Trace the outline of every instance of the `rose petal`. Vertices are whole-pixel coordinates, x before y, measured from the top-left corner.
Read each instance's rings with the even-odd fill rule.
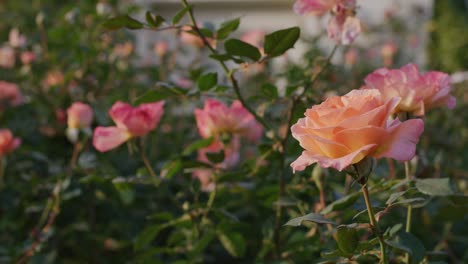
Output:
[[[101,152],[105,152],[115,148],[122,144],[130,138],[131,138],[131,134],[125,129],[117,127],[97,127],[94,132],[93,140],[93,144],[96,149]]]
[[[396,160],[402,161],[406,161],[410,160],[415,156],[416,146],[422,133],[424,129],[424,123],[422,119],[414,119],[408,120],[402,123],[397,119],[390,122],[389,127],[389,131],[390,135],[386,143],[380,146],[376,152],[372,156],[376,158],[387,157],[392,158]]]

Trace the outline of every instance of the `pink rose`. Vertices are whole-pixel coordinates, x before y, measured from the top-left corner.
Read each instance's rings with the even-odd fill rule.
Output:
[[[48,87],[57,86],[62,84],[65,82],[65,78],[62,72],[57,70],[52,70],[47,73],[46,77],[42,82],[44,86],[48,88]]]
[[[21,52],[20,57],[21,62],[24,64],[30,64],[35,60],[36,56],[34,52],[30,51],[23,51],[25,52]]]
[[[337,43],[345,45],[351,44],[357,37],[361,31],[361,24],[359,19],[353,16],[348,16],[346,12],[341,12],[331,18],[330,19],[327,28],[328,37],[333,40]]]
[[[10,46],[15,48],[22,47],[26,45],[26,38],[24,35],[20,34],[19,30],[17,28],[13,28],[9,33],[9,42]]]
[[[158,57],[163,57],[167,54],[169,45],[167,41],[159,41],[154,44],[153,49],[156,55],[160,56]]]
[[[0,129],[0,157],[5,155],[10,152],[16,149],[21,143],[21,139],[18,138],[14,138],[12,132],[8,129]]]
[[[15,56],[15,52],[13,48],[9,46],[4,46],[0,48],[0,67],[7,68],[11,68],[15,66],[15,60],[16,62]]]
[[[195,109],[195,117],[200,135],[205,138],[212,137],[216,137],[221,135],[224,133],[230,133],[246,137],[249,141],[256,142],[261,138],[263,131],[262,126],[256,121],[255,117],[242,106],[241,102],[237,100],[233,102],[230,108],[221,102],[214,99],[206,99],[203,109]]]
[[[381,53],[384,63],[385,66],[391,66],[393,63],[393,59],[398,49],[398,47],[395,42],[390,41],[388,42],[386,42],[381,48]]]
[[[109,111],[109,114],[117,126],[107,127],[97,127],[94,132],[93,144],[98,151],[105,152],[117,147],[132,137],[139,137],[145,135],[156,128],[164,112],[164,101],[152,103],[142,104],[135,108],[128,104],[118,101],[112,107]]]
[[[295,12],[301,15],[308,14],[319,16],[323,15],[330,11],[333,15],[329,20],[327,28],[328,37],[339,44],[347,45],[352,43],[361,31],[361,24],[359,19],[354,16],[356,5],[356,0],[297,0],[294,5]]]
[[[17,85],[16,84],[3,81],[0,81],[0,110],[3,110],[5,107],[10,106],[16,106],[22,104],[24,101],[23,97],[20,92]]]
[[[388,99],[396,96],[401,97],[401,101],[395,109],[395,113],[400,112],[409,112],[417,116],[423,116],[426,110],[443,105],[445,105],[450,109],[454,107],[456,103],[456,99],[450,95],[450,76],[444,73],[434,71],[421,74],[416,64],[409,64],[399,69],[393,69],[381,68],[368,75],[365,79],[365,86],[361,89],[377,89],[381,92],[384,99]]]
[[[400,98],[396,97],[385,100],[377,89],[368,90],[354,90],[343,96],[334,96],[329,98],[324,102],[309,109],[305,113],[305,117],[300,119],[291,128],[293,137],[298,140],[301,146],[305,149],[300,157],[290,164],[294,171],[301,171],[313,163],[317,163],[322,167],[333,167],[340,171],[351,165],[359,162],[367,156],[376,158],[387,157],[402,161],[410,160],[414,157],[416,146],[424,126],[422,119],[412,119],[404,122],[389,119],[394,109],[398,105]]]
[[[113,51],[113,55],[118,58],[126,58],[129,56],[130,56],[134,49],[134,45],[130,42],[126,42],[124,43],[116,44],[114,47]]]
[[[356,64],[358,60],[359,56],[359,53],[357,49],[353,48],[351,48],[346,52],[344,56],[345,64],[348,66],[352,66]]]
[[[67,110],[67,117],[68,115],[67,123],[69,128],[86,128],[90,127],[93,120],[93,112],[92,108],[88,105],[81,102],[74,102]]]
[[[334,5],[339,1],[337,0],[297,0],[294,5],[293,8],[296,13],[300,15],[309,14],[319,16],[321,16],[325,14],[332,9]]]

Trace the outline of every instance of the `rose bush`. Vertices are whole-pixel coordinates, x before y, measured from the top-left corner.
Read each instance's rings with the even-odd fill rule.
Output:
[[[208,4],[181,0],[179,7],[175,3],[139,6],[126,1],[0,1],[0,104],[0,263],[379,263],[466,263],[466,205],[466,119],[463,73],[421,72],[412,64],[399,68],[413,61],[426,69],[420,54],[430,39],[421,38],[428,13],[425,7],[411,8],[409,16],[393,5],[376,24],[367,20],[368,5],[360,1],[298,1],[281,12],[295,13],[303,25],[316,18],[301,16],[308,14],[329,20],[318,24],[320,34],[290,24],[274,29],[246,23],[248,14],[239,18],[224,16],[222,21],[200,21]],[[424,105],[424,129],[420,119],[411,119]]]

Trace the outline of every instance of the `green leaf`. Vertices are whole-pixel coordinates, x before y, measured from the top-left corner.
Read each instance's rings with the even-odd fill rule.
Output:
[[[221,243],[231,256],[236,257],[240,257],[244,256],[246,249],[246,245],[245,240],[241,234],[236,232],[230,232],[226,233],[222,232],[218,232],[218,238]]]
[[[239,27],[240,21],[240,20],[241,19],[238,18],[222,23],[220,28],[217,31],[217,39],[221,40],[227,38],[231,32],[235,31]]]
[[[404,232],[400,232],[394,239],[390,241],[385,242],[392,247],[402,250],[409,253],[411,257],[410,263],[414,264],[419,263],[422,261],[426,253],[424,246],[420,240],[416,237],[409,233]]]
[[[202,148],[208,147],[213,141],[214,139],[215,138],[211,137],[209,138],[198,140],[192,143],[183,150],[182,155],[186,156]]]
[[[103,27],[108,30],[115,30],[123,28],[134,29],[139,29],[143,28],[143,24],[127,15],[121,15],[123,16],[119,16],[111,18],[107,20],[102,23],[102,27]]]
[[[138,236],[135,241],[134,245],[134,249],[137,250],[141,250],[151,242],[164,227],[160,224],[156,224],[145,228]]]
[[[182,169],[182,162],[179,160],[175,160],[168,163],[162,168],[162,173],[161,171],[162,177],[163,177],[167,179],[171,179],[174,175]]]
[[[119,194],[120,197],[122,201],[125,205],[129,205],[129,204],[133,203],[133,202],[135,198],[135,194],[133,189],[131,185],[125,182],[114,182],[114,185]]]
[[[418,190],[422,193],[433,196],[445,196],[451,195],[455,194],[450,184],[450,179],[448,178],[438,178],[436,179],[417,179],[415,185]]]
[[[212,72],[205,74],[200,77],[197,82],[197,85],[201,91],[206,91],[212,88],[216,85],[218,80],[218,76],[216,72]]]
[[[228,39],[224,44],[225,49],[227,53],[234,56],[245,57],[250,59],[254,61],[258,61],[261,57],[261,54],[257,47],[237,39]]]
[[[333,202],[326,207],[321,211],[321,214],[327,214],[333,211],[337,210],[341,210],[346,208],[350,206],[356,202],[360,195],[360,192],[356,192],[341,198],[340,199]]]
[[[296,227],[301,225],[303,221],[308,221],[313,222],[319,224],[331,224],[335,225],[337,224],[330,220],[325,218],[322,214],[312,213],[299,217],[289,220],[286,224],[283,225],[288,226],[294,226]]]
[[[172,24],[176,24],[180,22],[180,21],[185,15],[192,7],[191,5],[188,5],[177,13],[176,14],[173,18],[172,20]]]
[[[216,163],[220,163],[224,161],[225,157],[224,150],[220,150],[219,152],[208,152],[206,153],[206,157],[207,157],[209,161],[216,164]]]
[[[405,194],[408,190],[406,190],[404,191],[392,193],[388,199],[385,204],[389,205],[396,201],[399,198]]]
[[[274,85],[270,83],[266,83],[262,85],[261,89],[264,95],[269,98],[271,99],[275,99],[278,98],[278,88]]]
[[[189,253],[189,258],[192,259],[193,259],[201,253],[209,244],[215,237],[216,233],[212,230],[211,231],[210,229],[205,232],[204,233],[201,239],[196,242],[193,248]]]
[[[281,198],[273,203],[274,206],[276,206],[280,205],[285,207],[290,206],[295,206],[297,205],[299,201],[296,199],[289,197],[281,197]]]
[[[148,24],[154,28],[158,28],[165,20],[162,16],[158,15],[154,15],[149,11],[147,11],[145,15],[146,21]]]
[[[160,87],[160,88],[153,90],[148,91],[139,97],[135,100],[134,104],[138,105],[144,103],[150,103],[160,101],[168,98],[173,97],[184,95],[187,91],[181,88],[175,87]]]
[[[293,47],[296,42],[299,38],[300,34],[300,27],[293,27],[274,32],[265,36],[265,40],[264,45],[265,53],[270,57],[275,57],[281,55],[289,49]]]
[[[336,239],[338,246],[338,247],[343,253],[352,255],[358,246],[359,242],[357,231],[355,228],[347,225],[340,225],[337,229],[337,234]]]

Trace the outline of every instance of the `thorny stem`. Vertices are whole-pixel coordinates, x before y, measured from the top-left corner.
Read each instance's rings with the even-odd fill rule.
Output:
[[[15,264],[20,264],[27,263],[30,258],[35,254],[36,249],[40,246],[43,241],[44,235],[48,233],[52,227],[54,223],[56,218],[60,212],[61,195],[62,189],[62,185],[64,181],[68,181],[72,176],[74,168],[75,169],[78,156],[86,142],[77,142],[74,146],[71,159],[70,160],[68,172],[65,180],[59,180],[55,185],[53,189],[52,194],[48,200],[46,207],[41,218],[39,224],[34,233],[35,238],[32,244],[26,251],[22,257]],[[45,222],[45,217],[48,217],[45,225],[41,228],[44,220]]]
[[[0,157],[0,191],[3,188],[4,184],[4,174],[6,163],[5,165],[6,161],[5,163],[5,158]]]
[[[265,129],[270,130],[271,128],[262,117],[259,116],[247,103],[241,94],[239,85],[237,80],[234,76],[234,72],[230,71],[225,62],[219,60],[219,63],[228,78],[233,86],[235,94],[241,103],[255,118]],[[201,32],[194,17],[193,12],[186,0],[181,0],[184,7],[188,9],[188,13],[193,29],[202,40],[205,46],[209,49],[211,53],[216,55],[218,53],[211,45],[206,38]]]
[[[411,231],[412,212],[412,206],[410,203],[407,208],[406,222],[406,226],[405,231],[408,233],[412,232]],[[405,161],[404,163],[405,167],[405,175],[407,181],[408,179],[408,185],[410,185],[411,175],[410,177],[409,161]],[[410,256],[407,252],[405,255],[405,261],[406,263],[410,263]]]
[[[370,201],[369,194],[367,186],[366,182],[365,184],[363,184],[361,188],[365,201],[369,218],[370,222],[370,226],[374,234],[378,237],[380,246],[381,255],[381,259],[380,263],[385,264],[389,263],[387,261],[385,249],[385,243],[383,238],[381,234],[380,233],[378,226],[373,213],[372,208]]]
[[[156,186],[159,186],[161,181],[153,169],[145,153],[145,150],[144,150],[142,141],[140,141],[140,144],[138,150],[140,152],[141,158],[148,172],[152,178]]]
[[[367,210],[370,223],[370,227],[375,235],[376,235],[379,241],[380,246],[381,256],[380,263],[383,264],[387,264],[388,262],[386,255],[385,248],[385,242],[373,213],[372,206],[370,201],[369,192],[367,186],[367,181],[368,175],[366,175],[366,177],[361,176],[358,169],[356,165],[353,165],[354,168],[357,175],[357,180],[361,185],[361,190],[363,194],[364,197]]]

